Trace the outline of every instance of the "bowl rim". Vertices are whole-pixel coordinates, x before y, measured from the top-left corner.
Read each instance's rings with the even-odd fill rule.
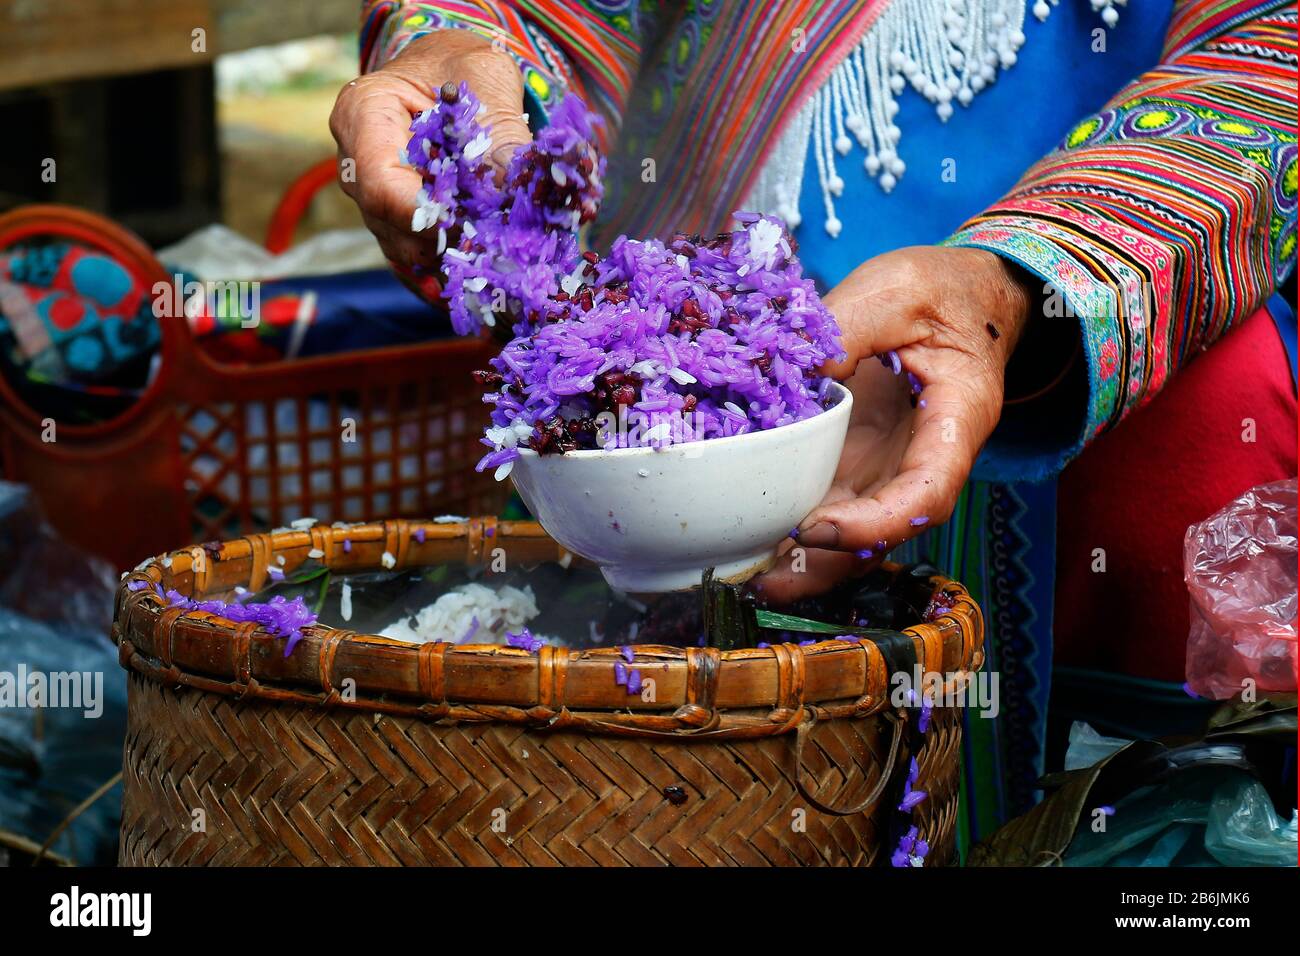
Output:
[[[681,448],[712,447],[754,439],[775,433],[790,435],[793,429],[809,430],[818,422],[825,422],[825,418],[833,413],[851,414],[853,402],[852,392],[840,381],[831,381],[830,391],[836,395],[836,402],[819,414],[785,425],[735,435],[689,442],[678,442],[663,446],[652,445],[611,449],[582,449],[544,456],[551,460],[579,460],[632,458],[663,453]],[[531,448],[519,447],[520,459],[541,459],[540,454]]]

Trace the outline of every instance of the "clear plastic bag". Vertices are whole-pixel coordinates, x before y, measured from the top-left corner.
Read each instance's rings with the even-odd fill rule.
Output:
[[[1289,479],[1253,488],[1204,521],[1189,528],[1184,541],[1184,574],[1191,600],[1191,623],[1187,648],[1187,682],[1198,696],[1220,700],[1241,694],[1251,680],[1258,691],[1295,691],[1297,658],[1297,479]]]
[[[1131,742],[1122,738],[1108,737],[1099,733],[1088,723],[1081,721],[1074,721],[1070,729],[1068,746],[1064,761],[1064,770],[1068,771],[1091,767]]]

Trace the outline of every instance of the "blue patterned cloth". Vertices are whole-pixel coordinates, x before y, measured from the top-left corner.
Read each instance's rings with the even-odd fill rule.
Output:
[[[1031,165],[1053,149],[1079,118],[1098,110],[1117,90],[1159,61],[1173,0],[1150,0],[1130,6],[1105,37],[1106,53],[1091,52],[1099,22],[1086,3],[1063,3],[1042,24],[1029,17],[1018,63],[944,124],[932,105],[911,91],[901,97],[897,124],[907,131],[899,150],[908,170],[888,195],[862,171],[863,152],[856,146],[837,163],[847,184],[835,207],[845,226],[839,239],[826,234],[816,164],[809,156],[801,194],[800,257],[823,289],[831,289],[866,258],[903,246],[940,243],[962,223],[1003,196]],[[1028,457],[999,456],[1000,482],[974,481],[967,488],[951,521],[893,551],[894,560],[928,560],[968,585],[987,617],[987,667],[998,676],[999,710],[995,719],[967,713],[963,841],[982,839],[1005,820],[1026,810],[1037,798],[1036,781],[1044,771],[1047,706],[1051,687],[1054,572],[1056,549],[1056,482],[1035,469]],[[944,178],[945,160],[955,161],[955,182]],[[988,472],[986,457],[976,471]]]

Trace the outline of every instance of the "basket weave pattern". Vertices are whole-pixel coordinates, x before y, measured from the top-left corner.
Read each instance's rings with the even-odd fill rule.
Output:
[[[601,865],[871,865],[881,853],[892,807],[884,800],[870,812],[837,817],[811,808],[796,786],[790,735],[718,742],[629,739],[566,731],[548,733],[506,724],[434,724],[419,719],[227,699],[192,689],[170,689],[131,675],[131,730],[126,747],[123,837],[119,862],[124,865]],[[822,799],[846,804],[860,800],[877,780],[888,747],[877,720],[828,721],[817,726],[802,757],[805,780]],[[961,737],[957,715],[938,711],[920,764],[931,801],[932,863],[953,858],[958,762],[950,758]],[[664,795],[673,786],[687,794],[679,807]],[[195,810],[202,810],[206,832],[195,832]]]
[[[456,524],[398,522],[256,535],[226,543],[212,560],[199,548],[179,551],[132,574],[120,592],[114,631],[123,665],[131,671],[121,861],[133,865],[179,864],[872,865],[885,861],[900,824],[894,806],[910,760],[905,716],[889,706],[890,672],[880,647],[871,638],[731,651],[636,645],[636,665],[656,686],[651,700],[628,694],[612,680],[619,650],[544,648],[537,654],[495,645],[410,644],[323,627],[310,628],[288,659],[279,638],[205,614],[170,608],[151,589],[128,590],[131,579],[210,596],[240,585],[258,589],[279,557],[289,574],[312,553],[337,572],[374,568],[384,552],[398,568],[452,561],[481,564],[494,546],[525,562],[561,558],[564,553],[535,524],[477,520]],[[954,859],[961,742],[961,710],[938,706],[918,757],[920,787],[930,795],[913,819],[931,848],[928,866]],[[951,674],[975,671],[983,658],[980,611],[957,583],[936,581],[955,603],[952,613],[904,632],[925,670]]]

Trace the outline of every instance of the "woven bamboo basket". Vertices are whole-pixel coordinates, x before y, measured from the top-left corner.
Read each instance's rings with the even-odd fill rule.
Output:
[[[884,638],[733,650],[636,645],[636,666],[656,683],[652,701],[629,695],[613,679],[618,649],[572,650],[547,646],[535,654],[501,645],[412,644],[317,625],[286,658],[283,640],[253,626],[169,606],[152,588],[128,589],[134,579],[200,597],[264,585],[268,565],[283,557],[289,574],[313,553],[334,572],[376,571],[386,551],[399,569],[459,562],[477,566],[496,547],[506,547],[514,564],[567,558],[537,524],[477,519],[453,524],[400,521],[249,536],[225,543],[217,554],[197,546],[145,564],[122,583],[113,624],[121,662],[130,673],[120,862],[125,865],[876,865],[886,863],[901,823],[914,823],[931,846],[927,866],[955,862],[962,712],[939,706],[924,737],[909,732],[909,711],[890,707],[890,673],[914,665],[951,676],[976,671],[982,662],[983,626],[979,609],[958,583],[934,578],[954,605],[947,615]],[[895,808],[911,757],[916,755],[927,799],[908,821]]]

